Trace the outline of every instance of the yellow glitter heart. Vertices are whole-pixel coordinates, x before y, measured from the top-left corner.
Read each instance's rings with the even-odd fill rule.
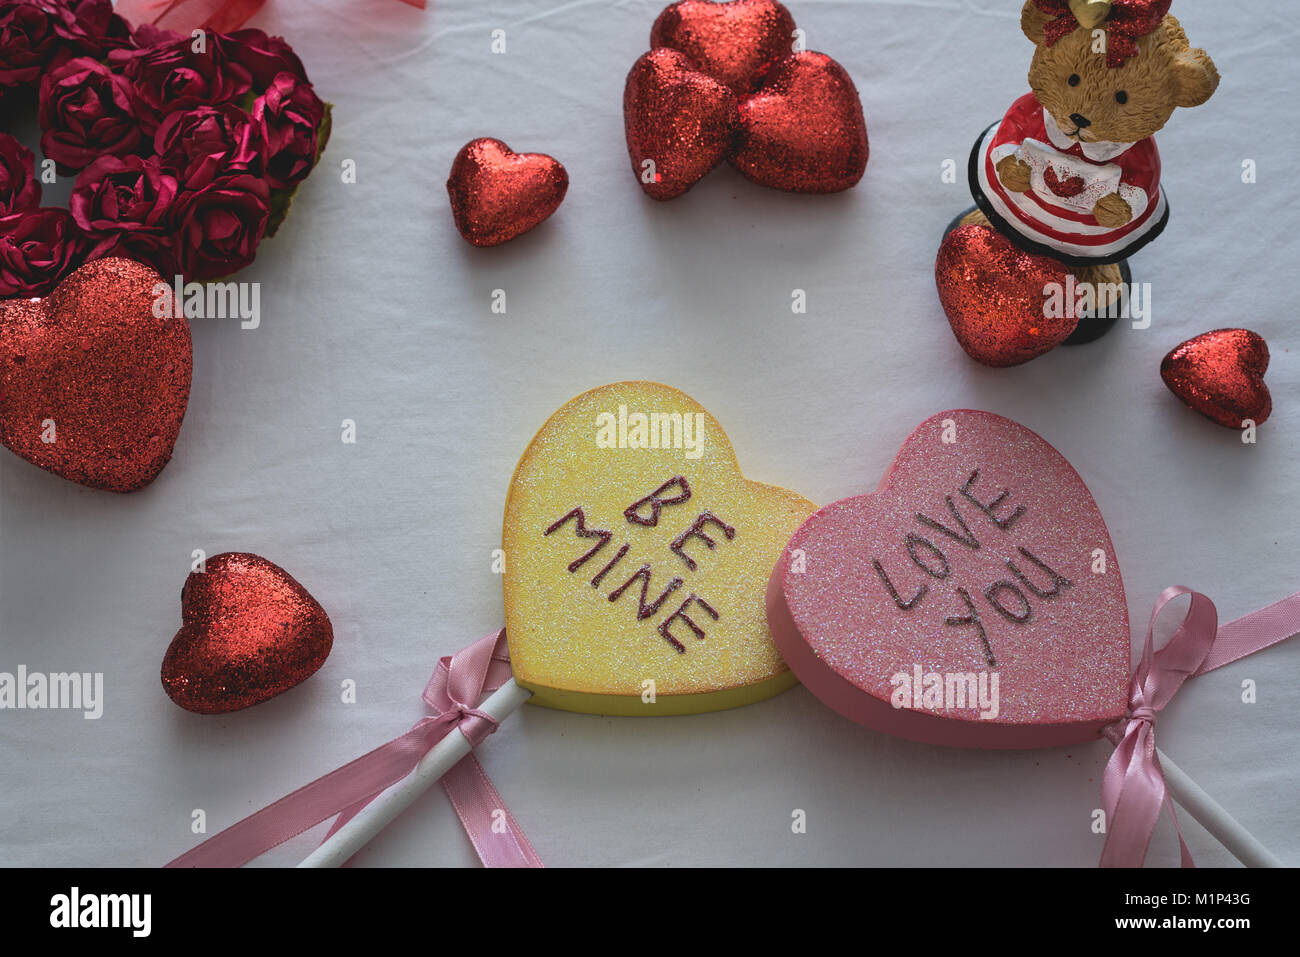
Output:
[[[567,710],[606,714],[657,715],[718,710],[758,701],[787,689],[796,681],[776,651],[766,622],[766,582],[786,542],[816,506],[794,492],[745,479],[726,434],[713,416],[686,394],[656,382],[621,382],[580,394],[555,413],[532,440],[515,471],[506,505],[503,538],[506,561],[504,592],[508,640],[516,681],[534,693],[533,703]]]

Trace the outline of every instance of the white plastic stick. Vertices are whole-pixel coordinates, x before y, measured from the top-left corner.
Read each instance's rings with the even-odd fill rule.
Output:
[[[1169,795],[1242,863],[1248,867],[1283,867],[1281,861],[1274,855],[1166,755],[1157,748],[1157,752]]]
[[[410,774],[383,792],[297,866],[311,868],[340,867],[372,839],[419,796],[440,779],[462,758],[471,752],[470,743],[462,733],[454,732],[446,735],[423,757]],[[531,696],[531,692],[518,686],[512,678],[486,699],[479,708],[499,723]]]
[[[424,756],[411,773],[380,795],[300,863],[299,867],[324,868],[341,866],[372,839],[419,796],[435,783],[472,749],[462,733],[447,735]],[[1170,796],[1241,862],[1248,867],[1282,867],[1282,862],[1165,754],[1156,749]],[[481,709],[500,723],[532,695],[511,679],[481,704]]]

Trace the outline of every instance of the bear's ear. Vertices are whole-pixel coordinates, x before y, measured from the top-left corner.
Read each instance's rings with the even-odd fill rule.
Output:
[[[1022,11],[1021,22],[1022,30],[1029,40],[1036,45],[1041,45],[1046,42],[1045,27],[1047,23],[1053,19],[1052,15],[1045,12],[1038,7],[1034,0],[1026,0]]]
[[[1195,107],[1207,102],[1217,88],[1220,79],[1219,74],[1211,58],[1201,49],[1185,49],[1175,57],[1173,68],[1173,77],[1176,93],[1176,104],[1180,107]]]

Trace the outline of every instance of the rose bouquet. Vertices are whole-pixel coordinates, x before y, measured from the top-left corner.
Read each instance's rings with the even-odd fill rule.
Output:
[[[36,93],[41,150],[61,175],[76,177],[68,209],[40,206],[41,188],[33,154],[10,135],[0,132],[0,297],[43,295],[82,263],[105,256],[123,256],[148,264],[164,275],[203,281],[230,275],[252,262],[261,239],[274,233],[287,213],[294,191],[313,169],[329,137],[330,106],[316,95],[299,58],[284,40],[255,29],[182,35],[145,25],[134,29],[113,11],[111,0],[0,0],[0,117],[8,117],[24,94]]]

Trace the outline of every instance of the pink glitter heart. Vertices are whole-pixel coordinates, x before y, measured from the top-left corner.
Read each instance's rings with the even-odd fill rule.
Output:
[[[768,617],[778,648],[799,679],[825,703],[855,721],[893,735],[942,745],[1021,749],[1087,741],[1126,712],[1130,630],[1122,580],[1106,525],[1087,486],[1062,455],[1039,436],[1011,420],[978,410],[940,412],[909,435],[878,491],[829,504],[810,517],[790,540],[769,582]]]

